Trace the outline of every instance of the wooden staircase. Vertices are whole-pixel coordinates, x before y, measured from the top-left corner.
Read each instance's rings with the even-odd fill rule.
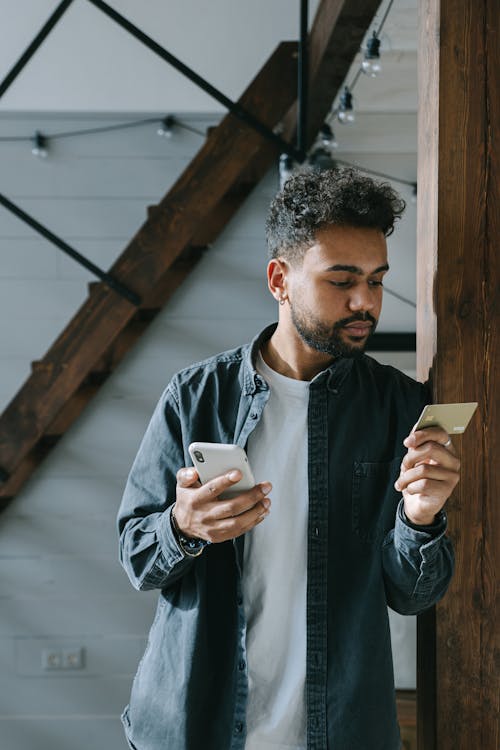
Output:
[[[112,276],[141,297],[142,303],[138,308],[101,283],[91,283],[88,298],[42,359],[34,363],[31,374],[0,417],[0,507],[5,507],[69,427],[186,277],[278,156],[277,147],[230,113],[212,130],[203,146],[171,189],[158,205],[149,209],[147,220],[109,271]],[[310,34],[310,78],[309,145],[317,133],[347,73],[381,0],[322,0]],[[259,118],[270,130],[280,126],[283,138],[291,141],[295,132],[296,111],[297,43],[285,42],[279,46],[239,100],[240,104]]]

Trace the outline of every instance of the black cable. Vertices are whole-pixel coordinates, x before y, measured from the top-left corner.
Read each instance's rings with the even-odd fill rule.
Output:
[[[390,11],[393,4],[394,0],[390,0],[384,16],[381,22],[377,31],[376,32],[376,36],[379,37]]]
[[[130,122],[113,125],[55,133],[48,135],[44,133],[46,140],[55,140],[61,138],[76,137],[84,135],[115,131],[142,126],[148,124],[156,123],[161,124],[161,117],[152,117]],[[206,135],[204,132],[174,117],[173,126],[187,130],[203,137]],[[0,142],[33,142],[33,136],[0,136]]]
[[[403,296],[384,285],[384,293],[388,293],[389,295],[393,296],[403,302],[414,308],[418,307],[417,306],[414,302],[404,297]]]
[[[118,124],[117,125],[101,126],[93,128],[70,131],[59,132],[46,137],[51,140],[70,137],[75,137],[88,134],[92,134],[116,131],[124,129],[138,127],[142,125],[158,122],[158,118],[146,118],[148,119],[139,120],[131,122]]]

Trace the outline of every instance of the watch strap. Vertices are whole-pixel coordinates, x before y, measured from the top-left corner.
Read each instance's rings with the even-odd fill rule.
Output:
[[[186,555],[192,557],[197,557],[202,554],[203,550],[209,543],[209,542],[199,538],[195,538],[187,537],[180,529],[177,523],[174,512],[175,504],[171,508],[170,517],[172,529],[177,543],[182,552]]]

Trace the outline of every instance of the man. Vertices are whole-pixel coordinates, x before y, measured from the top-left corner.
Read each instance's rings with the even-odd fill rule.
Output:
[[[272,204],[267,227],[271,258],[267,271],[269,291],[279,303],[279,320],[248,345],[222,354],[179,372],[171,381],[157,406],[130,474],[119,515],[122,563],[136,589],[160,589],[157,612],[123,720],[130,746],[143,750],[397,750],[401,745],[396,717],[387,605],[406,615],[427,609],[444,594],[452,573],[453,559],[443,508],[458,480],[459,462],[447,433],[438,428],[410,432],[429,395],[424,386],[362,354],[381,311],[383,278],[388,269],[386,240],[405,205],[390,188],[350,170],[300,174],[289,179]],[[258,484],[228,501],[218,496],[241,477],[235,470],[202,486],[189,460],[188,445],[195,440],[238,444],[246,448]]]

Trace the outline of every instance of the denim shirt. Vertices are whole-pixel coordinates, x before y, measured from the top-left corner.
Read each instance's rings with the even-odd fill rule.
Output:
[[[401,496],[393,487],[405,449],[402,443],[429,397],[425,387],[391,367],[383,366],[364,354],[360,359],[339,359],[311,380],[308,421],[309,510],[307,544],[307,750],[399,750],[401,744],[396,715],[392,660],[387,605],[402,614],[416,614],[429,607],[443,596],[453,572],[453,551],[445,533],[444,513],[434,527],[421,530],[407,523],[401,508]],[[177,544],[170,523],[170,508],[175,500],[176,470],[191,464],[187,448],[192,440],[245,444],[260,418],[269,394],[268,386],[254,368],[256,353],[275,328],[269,327],[249,345],[229,351],[180,371],[169,383],[153,415],[128,478],[119,514],[120,559],[135,589],[159,589],[159,601],[146,648],[134,680],[130,702],[122,717],[130,747],[143,750],[244,750],[248,684],[246,668],[246,630],[241,583],[244,538],[208,546],[198,558],[186,557]]]

